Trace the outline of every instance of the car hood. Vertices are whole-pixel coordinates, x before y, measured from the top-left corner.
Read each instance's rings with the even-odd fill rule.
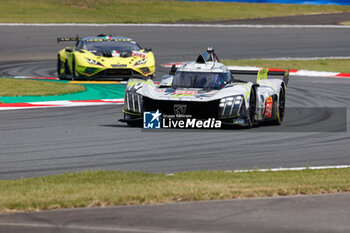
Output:
[[[81,55],[86,58],[94,60],[100,63],[105,66],[120,67],[132,66],[136,66],[136,64],[135,63],[143,59],[148,57],[149,53],[145,53],[141,51],[135,51],[131,52],[126,56],[116,53],[112,53],[108,54],[111,56],[103,56],[102,54],[84,50],[84,51]]]

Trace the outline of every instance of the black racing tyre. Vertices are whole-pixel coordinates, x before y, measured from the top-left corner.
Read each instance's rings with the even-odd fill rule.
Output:
[[[77,78],[76,74],[76,70],[75,59],[73,56],[72,61],[72,80],[75,80]]]
[[[284,118],[285,112],[285,90],[283,86],[282,86],[280,90],[278,102],[278,109],[276,106],[275,110],[276,119],[272,122],[276,125],[281,125],[282,122]]]
[[[64,64],[65,70],[65,78],[66,76],[66,75],[71,73],[68,66],[68,62],[66,59]]]
[[[58,56],[57,61],[57,74],[59,79],[63,79],[65,78],[65,74],[62,74],[61,71],[62,65],[63,65],[65,64],[61,61],[60,56]]]
[[[247,117],[248,123],[248,128],[252,128],[253,127],[255,122],[256,108],[256,90],[254,86],[253,86],[251,90],[249,104],[249,112]]]
[[[57,71],[56,69],[58,77],[60,77],[61,71],[60,73],[61,67],[61,61],[59,56],[58,55],[57,62]]]
[[[80,74],[76,71],[76,62],[74,56],[72,59],[72,80],[84,80],[85,76]]]

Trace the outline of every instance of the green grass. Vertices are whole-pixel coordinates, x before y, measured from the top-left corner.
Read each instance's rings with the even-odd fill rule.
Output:
[[[254,172],[237,173],[220,171],[203,171],[178,173],[171,176],[163,174],[156,174],[136,172],[89,171],[85,172],[14,180],[0,180],[0,212],[43,210],[51,209],[117,205],[132,205],[207,200],[219,200],[237,198],[268,197],[291,195],[333,193],[350,191],[350,169],[309,170],[302,171]]]
[[[350,59],[330,59],[308,60],[264,60],[260,59],[258,60],[226,60],[222,62],[226,65],[249,66],[265,67],[274,68],[288,69],[286,68],[293,69],[301,69],[305,70],[324,71],[337,72],[350,73]]]
[[[30,80],[22,80],[7,78],[0,78],[0,97],[3,96],[43,96],[69,94],[84,91],[87,89],[84,86],[76,84],[72,84],[53,82],[44,81]]]
[[[279,4],[261,4],[239,3],[197,2],[168,1],[156,0],[18,0],[14,1],[0,0],[0,22],[5,23],[78,23],[139,23],[162,22],[183,22],[227,20],[236,19],[259,18],[281,16],[327,13],[344,12],[350,11],[350,6],[322,5]]]

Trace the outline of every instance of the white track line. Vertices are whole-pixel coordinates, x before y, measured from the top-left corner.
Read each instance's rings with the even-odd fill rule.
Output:
[[[184,27],[189,28],[187,27],[196,28],[323,28],[346,29],[350,29],[350,26],[342,25],[258,25],[249,24],[235,25],[213,24],[160,24],[155,23],[145,24],[126,24],[122,23],[118,24],[97,24],[95,23],[91,24],[85,23],[87,24],[81,23],[0,23],[0,26],[34,26],[41,27],[64,26],[73,26],[96,27],[107,27],[111,26],[130,27]]]
[[[18,103],[0,104],[0,111],[5,110],[16,110],[25,109],[46,108],[67,107],[78,107],[89,106],[110,105],[122,105],[124,100],[123,98],[118,98],[120,99],[105,99],[97,100],[101,102],[95,102],[94,100],[88,101],[90,100],[74,101],[65,100],[59,101],[50,101],[34,102]],[[6,108],[2,106],[7,105]]]
[[[236,170],[226,170],[224,171],[229,173],[231,172],[235,173],[252,172],[256,172],[256,171],[260,172],[264,172],[287,171],[293,171],[310,170],[316,170],[331,169],[335,169],[350,168],[350,165],[336,165],[332,166],[323,166],[305,167],[299,167],[283,168],[279,168],[261,169],[254,169]],[[177,173],[168,173],[165,175],[169,176],[173,176]]]
[[[238,172],[236,173],[245,172],[252,172],[257,171],[261,172],[274,171],[298,171],[310,169],[311,170],[316,170],[331,169],[335,169],[350,168],[350,165],[336,165],[332,166],[323,166],[305,167],[300,167],[284,168],[280,168],[262,169],[256,169],[238,170],[228,170],[225,172]]]
[[[301,70],[297,70],[299,71],[292,73],[291,71],[290,75],[298,76],[302,76],[317,77],[333,77],[341,73],[333,72],[316,71]]]
[[[287,60],[285,61],[294,60],[300,60],[304,61],[315,60],[323,60],[330,59],[328,60],[345,59],[350,59],[350,56],[332,56],[328,57],[289,57],[271,58],[265,58],[263,57],[259,58],[255,58],[243,59],[246,60],[272,60],[270,61],[279,60]]]

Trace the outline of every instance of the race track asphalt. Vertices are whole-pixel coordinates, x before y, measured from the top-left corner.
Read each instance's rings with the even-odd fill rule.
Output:
[[[35,213],[23,213],[0,215],[0,233],[36,233],[40,232],[51,233],[102,233],[106,232],[125,233],[210,233],[276,233],[346,233],[350,231],[349,215],[350,211],[350,205],[343,205],[350,202],[350,193],[342,194],[303,196],[252,199],[202,202],[188,202],[172,204],[166,204],[139,206],[125,206],[101,208],[93,208],[50,211]]]
[[[239,169],[331,165],[350,164],[349,147],[350,134],[346,130],[349,120],[348,114],[350,95],[350,79],[292,77],[287,90],[287,114],[283,125],[258,127],[251,130],[145,132],[138,128],[127,127],[116,121],[122,117],[121,106],[107,106],[0,111],[0,179],[10,179],[76,171],[101,169],[112,170],[135,170],[170,173],[180,171],[198,170]],[[1,39],[0,72],[1,76],[8,75],[55,76],[55,53],[66,45],[56,43],[56,36],[93,35],[101,33],[109,33],[131,37],[140,42],[142,46],[152,48],[157,58],[158,68],[157,74],[158,78],[169,70],[158,65],[162,63],[192,60],[209,46],[213,46],[221,59],[268,57],[348,56],[350,52],[348,41],[350,34],[350,28],[226,28],[204,27],[108,26],[104,27],[54,26],[43,27],[31,26],[0,26]],[[336,106],[340,109],[326,109]]]

